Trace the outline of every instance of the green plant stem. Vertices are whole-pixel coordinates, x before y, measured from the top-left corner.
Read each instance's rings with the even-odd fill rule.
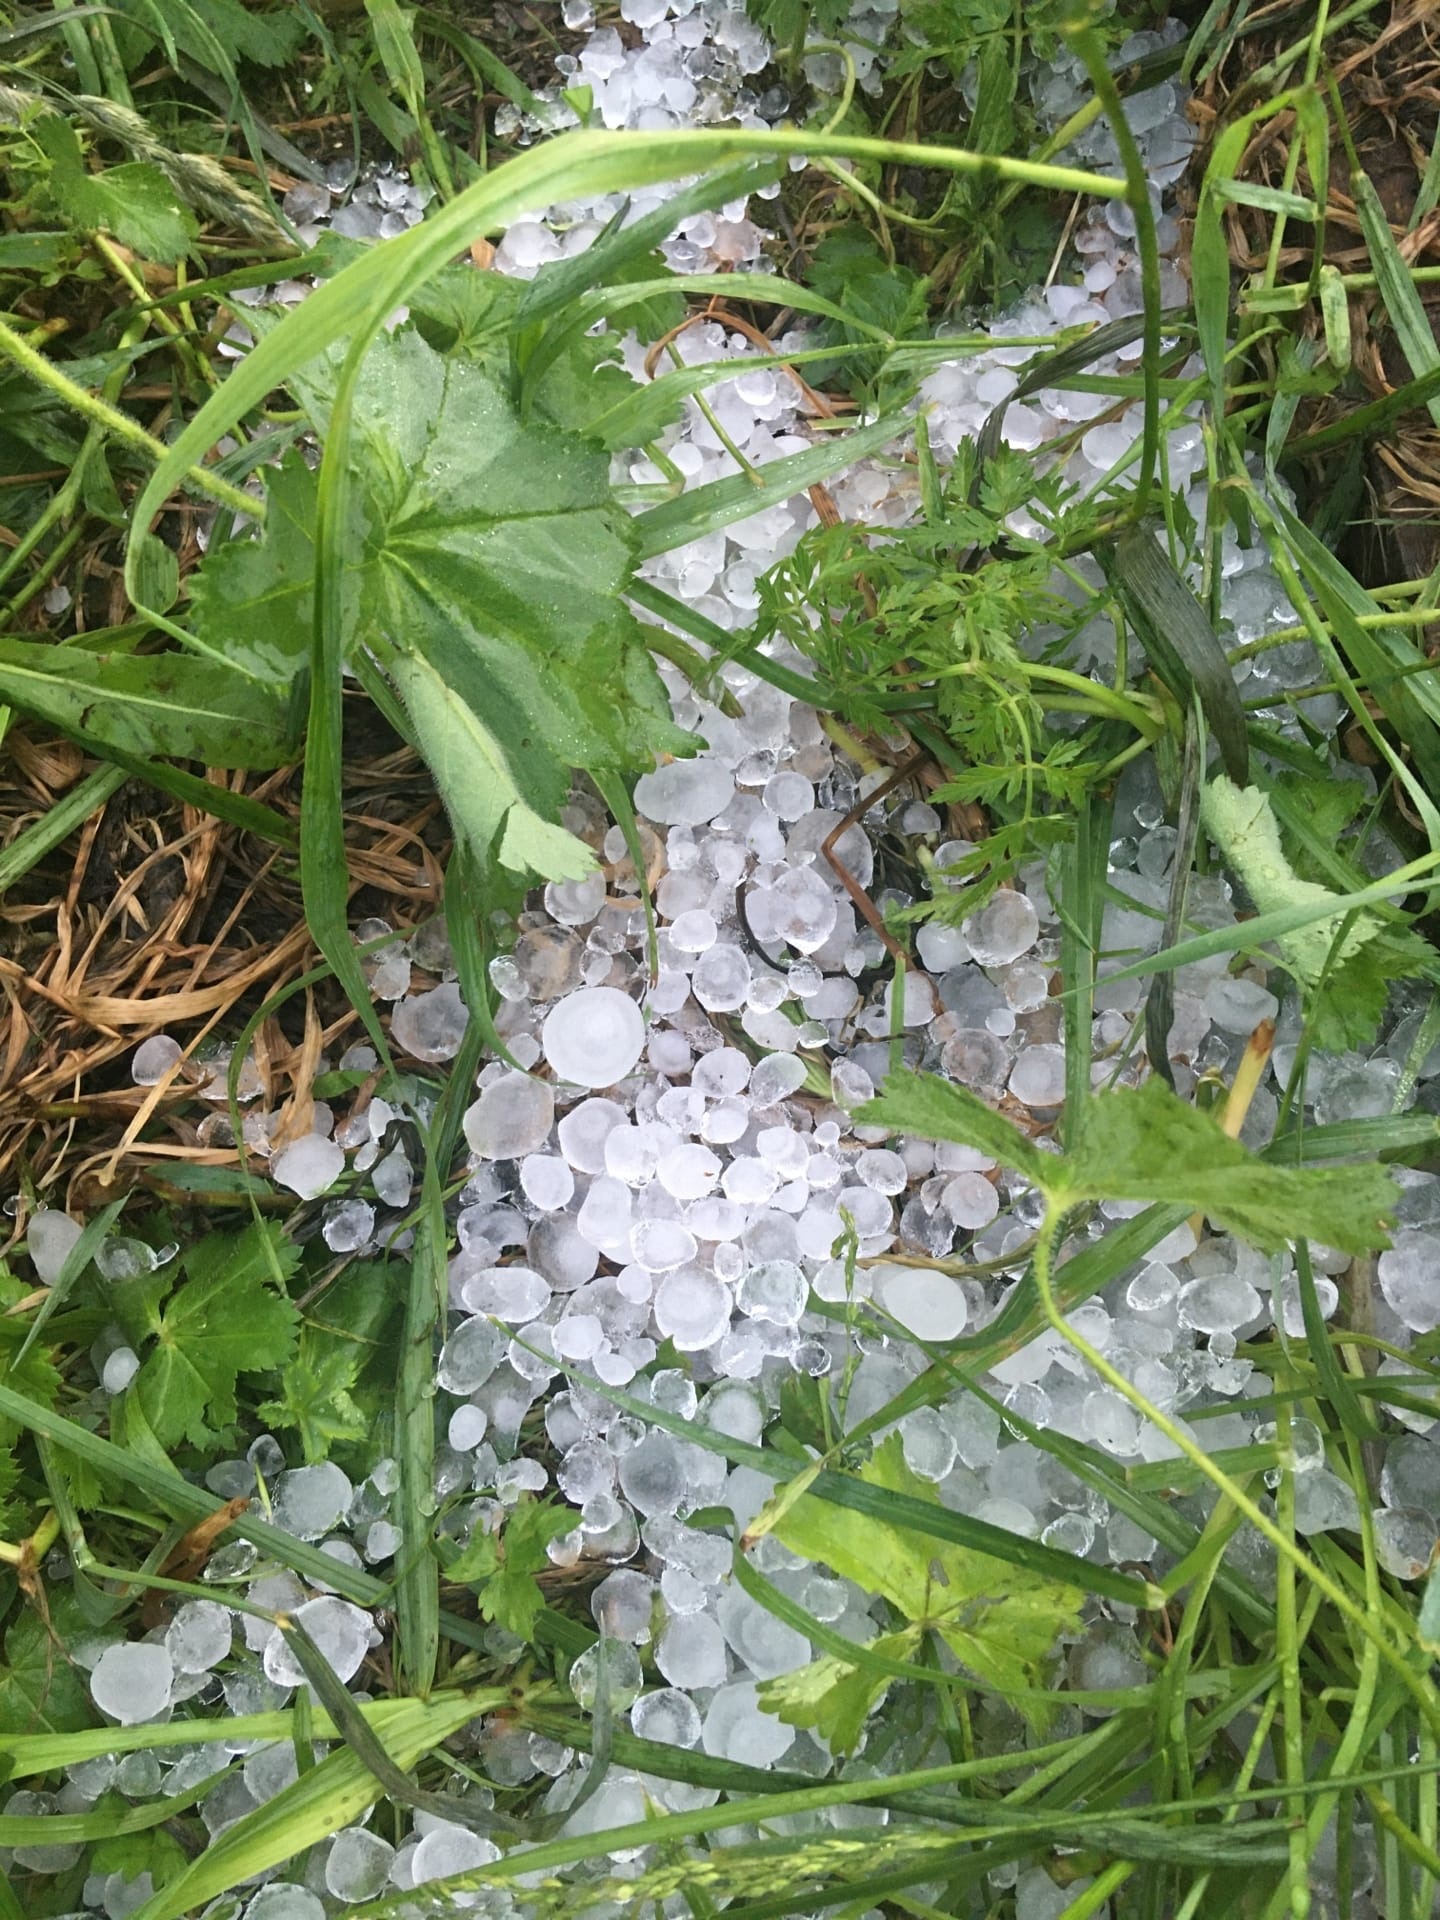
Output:
[[[1161,308],[1160,258],[1147,169],[1126,117],[1123,104],[1105,58],[1103,44],[1092,31],[1067,32],[1071,47],[1081,58],[1111,126],[1125,171],[1126,199],[1136,223],[1144,308],[1142,370],[1144,382],[1142,446],[1133,500],[1133,514],[1138,521],[1147,510],[1157,468],[1160,445],[1160,402]]]
[[[74,382],[5,323],[0,320],[0,353],[77,413],[132,449],[155,466],[164,463],[169,450],[121,411]],[[225,481],[203,466],[186,464],[185,478],[220,504],[258,520],[264,519],[264,502]]]
[[[1224,1494],[1277,1551],[1315,1586],[1376,1650],[1414,1698],[1424,1720],[1440,1731],[1440,1703],[1426,1677],[1415,1670],[1379,1630],[1375,1621],[1322,1568],[1300,1551],[1291,1538],[1187,1433],[1115,1368],[1091,1343],[1073,1329],[1055,1300],[1049,1274],[1053,1250],[1068,1209],[1063,1197],[1050,1196],[1037,1240],[1032,1269],[1042,1309],[1047,1322],[1122,1398],[1154,1426],[1189,1460],[1220,1493]]]
[[[1061,1910],[1056,1920],[1090,1920],[1137,1870],[1136,1863],[1125,1860],[1114,1861],[1092,1881],[1089,1887]]]
[[[105,234],[97,231],[91,237],[91,245],[113,273],[124,282],[138,301],[146,304],[149,317],[168,336],[191,370],[203,384],[212,388],[218,384],[219,377],[211,361],[199,351],[187,333],[186,326],[166,309],[148,306],[149,294],[140,276]]]
[[[66,529],[44,560],[44,564],[35,569],[28,580],[0,610],[0,623],[7,623],[41,592],[63,561],[85,535],[86,523],[83,517]],[[25,558],[35,547],[31,535],[42,535],[71,509],[78,487],[71,490],[68,478],[11,556],[12,560]],[[63,511],[51,511],[64,496]],[[0,578],[9,577],[9,564],[0,573]]]
[[[1291,1785],[1299,1785],[1305,1779],[1303,1710],[1296,1611],[1296,1564],[1291,1555],[1282,1555],[1277,1563],[1276,1642],[1280,1670],[1282,1701],[1281,1723],[1284,1776]],[[1298,1807],[1292,1812],[1289,1835],[1288,1904],[1294,1920],[1306,1920],[1310,1905],[1305,1824]],[[1293,1471],[1283,1471],[1277,1497],[1278,1526],[1295,1546],[1295,1479]],[[1288,1406],[1278,1409],[1277,1430],[1282,1447],[1290,1444],[1290,1415]]]

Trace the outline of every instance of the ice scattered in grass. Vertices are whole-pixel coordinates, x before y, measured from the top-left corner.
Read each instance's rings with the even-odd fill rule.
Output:
[[[38,1279],[45,1285],[53,1285],[60,1275],[70,1253],[81,1237],[84,1230],[80,1222],[55,1209],[39,1209],[31,1216],[26,1232],[26,1249]]]
[[[316,1134],[307,1134],[283,1148],[271,1162],[271,1174],[276,1183],[305,1200],[313,1199],[326,1192],[344,1171],[345,1157],[341,1148],[333,1141]]]

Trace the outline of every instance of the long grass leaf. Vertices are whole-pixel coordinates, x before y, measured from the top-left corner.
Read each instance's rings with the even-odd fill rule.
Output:
[[[1440,369],[1440,347],[1411,272],[1399,250],[1375,187],[1364,172],[1356,169],[1351,180],[1356,209],[1375,273],[1378,287],[1412,374],[1420,379]],[[1440,425],[1440,396],[1427,401],[1431,419]]]
[[[846,465],[879,451],[909,428],[907,417],[895,414],[805,450],[767,462],[752,474],[744,472],[711,482],[650,509],[636,517],[640,558],[654,557],[781,502],[823,480]]]
[[[1197,694],[1229,777],[1240,787],[1249,783],[1249,749],[1244,710],[1225,649],[1200,603],[1151,532],[1136,528],[1121,538],[1114,551],[1114,580],[1124,605],[1137,626],[1153,666],[1184,709],[1188,707],[1192,690]]]
[[[299,1854],[360,1818],[377,1797],[377,1780],[358,1754],[341,1747],[273,1799],[216,1835],[188,1868],[133,1911],[133,1920],[173,1920]],[[428,1703],[412,1702],[385,1728],[384,1741],[389,1760],[403,1772],[478,1715],[503,1703],[504,1692],[493,1690],[473,1698],[438,1698]]]

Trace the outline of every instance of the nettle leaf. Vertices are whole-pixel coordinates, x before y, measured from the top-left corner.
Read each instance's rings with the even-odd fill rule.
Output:
[[[1319,1169],[1271,1166],[1226,1134],[1216,1120],[1182,1101],[1156,1076],[1137,1089],[1119,1088],[1097,1094],[1067,1116],[1068,1150],[1062,1156],[1046,1153],[967,1090],[933,1076],[901,1071],[888,1076],[878,1097],[856,1111],[863,1123],[971,1145],[1021,1172],[1043,1191],[1071,1205],[1106,1199],[1191,1207],[1269,1252],[1305,1235],[1355,1254],[1388,1245],[1388,1227],[1398,1196],[1390,1173],[1378,1164]]]
[[[1058,1634],[1076,1624],[1083,1596],[1078,1590],[987,1554],[952,1545],[806,1495],[779,1517],[772,1529],[782,1544],[885,1598],[915,1629],[936,1629],[967,1669],[988,1685],[1009,1690],[1035,1686]],[[789,1692],[765,1699],[787,1721],[795,1711],[818,1716],[795,1724],[818,1724],[821,1715],[840,1730],[858,1732],[857,1713],[868,1689],[871,1706],[884,1694],[883,1676],[852,1679],[822,1660]],[[868,1484],[938,1506],[937,1490],[907,1468],[899,1435],[890,1436],[860,1471],[860,1478]],[[893,1658],[907,1657],[899,1635],[870,1642],[872,1649]]]
[[[1055,1175],[1055,1157],[1041,1151],[1023,1132],[966,1088],[935,1076],[900,1069],[888,1075],[878,1096],[856,1110],[855,1119],[865,1124],[971,1146],[1024,1175],[1042,1189]]]
[[[583,437],[536,414],[522,423],[505,380],[484,359],[438,352],[409,325],[375,342],[355,396],[355,530],[346,545],[350,561],[341,585],[349,650],[371,652],[389,675],[431,763],[455,826],[488,876],[572,878],[592,867],[590,853],[556,825],[574,768],[610,774],[648,768],[657,752],[690,753],[696,742],[673,725],[664,686],[623,598],[635,565],[633,523],[612,501],[606,453]],[[272,618],[288,652],[308,627],[313,581],[314,480],[290,461],[279,477],[280,519],[257,541],[223,551],[216,579],[195,594],[197,632],[218,647],[236,630],[258,646]],[[334,351],[309,364],[291,384],[323,434],[342,357]]]
[[[96,173],[87,172],[79,139],[70,123],[57,114],[44,114],[35,120],[30,131],[49,159],[48,193],[64,217],[79,229],[103,229],[137,253],[155,261],[174,262],[185,256],[198,232],[196,222],[160,169],[146,162],[130,162]]]
[[[1388,1225],[1399,1197],[1392,1176],[1379,1163],[1320,1169],[1277,1166],[1261,1161],[1225,1133],[1215,1119],[1186,1104],[1157,1077],[1137,1089],[1117,1089],[1091,1097],[1070,1124],[1069,1152],[1050,1166],[1060,1172],[1060,1190],[1076,1201],[1110,1199],[1183,1205],[1205,1212],[1214,1223],[1239,1234],[1264,1251],[1278,1251],[1305,1235],[1354,1254],[1388,1245]]]
[[[160,1308],[154,1347],[145,1358],[131,1388],[159,1443],[170,1448],[184,1440],[203,1447],[237,1419],[237,1377],[283,1367],[294,1354],[299,1312],[273,1282],[276,1272],[288,1277],[298,1262],[301,1250],[286,1239],[278,1224],[266,1223],[240,1232],[209,1235],[181,1257],[186,1277]]]

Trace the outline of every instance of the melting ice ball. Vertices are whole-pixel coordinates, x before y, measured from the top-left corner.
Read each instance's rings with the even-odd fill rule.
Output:
[[[592,1088],[610,1087],[623,1078],[635,1067],[644,1046],[645,1031],[643,1018],[637,1005],[617,988],[597,987],[576,992],[556,1004],[545,1020],[542,1033],[543,1054],[558,1080]]]

